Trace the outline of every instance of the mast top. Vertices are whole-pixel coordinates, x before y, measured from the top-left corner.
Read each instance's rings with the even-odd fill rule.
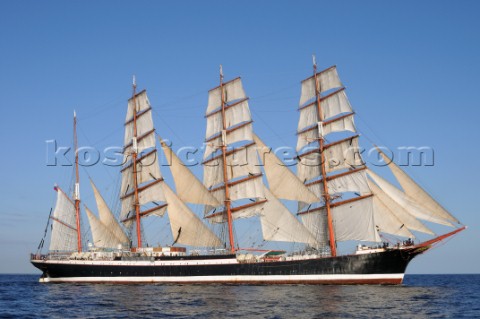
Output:
[[[136,84],[136,77],[137,76],[133,75],[132,81],[132,85],[135,89],[137,85]]]
[[[221,64],[219,67],[220,77],[220,81],[223,82],[224,75],[223,74],[223,68]]]
[[[312,60],[314,68],[318,67],[317,66],[317,64],[315,54],[312,54]]]

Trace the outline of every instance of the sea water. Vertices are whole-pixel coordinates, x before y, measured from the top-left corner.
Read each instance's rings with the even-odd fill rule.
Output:
[[[198,318],[480,318],[480,275],[406,275],[403,285],[397,286],[362,285],[353,286],[331,285],[255,285],[251,286],[230,284],[192,285],[128,284],[38,284],[39,275],[0,275],[0,318]]]

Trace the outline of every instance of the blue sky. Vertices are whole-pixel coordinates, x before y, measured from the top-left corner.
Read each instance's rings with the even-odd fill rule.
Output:
[[[223,64],[226,79],[242,75],[255,122],[255,131],[271,146],[295,145],[300,81],[311,75],[311,54],[315,53],[320,68],[336,64],[357,115],[357,125],[363,135],[391,148],[402,146],[429,146],[435,150],[435,166],[406,168],[420,183],[470,229],[416,260],[408,268],[409,273],[478,273],[480,269],[480,219],[476,202],[480,176],[476,161],[480,156],[476,141],[480,137],[478,93],[480,68],[480,22],[478,18],[480,3],[476,1],[367,1],[169,1],[43,1],[5,1],[0,4],[3,14],[0,23],[0,83],[1,93],[0,140],[2,144],[0,172],[4,182],[0,184],[0,249],[3,254],[0,273],[35,272],[28,262],[28,253],[34,251],[42,235],[48,213],[54,202],[53,183],[68,184],[71,174],[70,168],[46,166],[46,140],[56,139],[60,145],[71,145],[73,108],[78,112],[80,145],[91,145],[98,148],[121,144],[126,101],[131,93],[131,75],[137,74],[139,88],[146,88],[156,112],[154,118],[159,134],[174,141],[175,145],[201,145],[205,128],[203,115],[207,101],[207,90],[218,84],[218,65]],[[86,181],[86,172],[93,177],[108,199],[114,201],[113,185],[117,180],[117,170],[98,166],[82,171],[82,180]],[[93,207],[91,191],[83,186],[83,199]]]

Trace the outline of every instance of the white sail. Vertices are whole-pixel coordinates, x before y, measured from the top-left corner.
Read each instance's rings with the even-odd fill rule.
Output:
[[[417,218],[431,222],[448,226],[453,226],[449,221],[439,218],[435,216],[430,212],[425,210],[424,208],[420,206],[413,200],[403,192],[378,175],[372,171],[368,169],[368,174],[377,185],[391,198],[399,205],[403,208],[410,214]]]
[[[57,187],[57,199],[55,208],[53,212],[52,221],[52,231],[49,249],[51,251],[76,251],[78,243],[76,225],[76,216],[75,205],[71,200],[61,189]]]
[[[398,204],[374,183],[369,183],[370,186],[374,195],[374,203],[378,208],[375,215],[375,219],[379,224],[378,220],[382,218],[377,215],[379,211],[383,211],[386,215],[390,214],[395,216],[396,220],[396,225],[395,222],[388,226],[380,225],[381,230],[388,233],[393,234],[395,233],[387,231],[387,229],[393,229],[402,230],[407,229],[410,231],[412,230],[422,232],[433,236],[433,232],[424,225],[417,219]],[[412,237],[413,239],[413,234],[405,237]]]
[[[225,118],[226,128],[233,127],[241,123],[246,122],[251,122],[251,117],[247,99],[237,104],[233,104],[225,108]],[[222,112],[217,112],[211,115],[207,115],[207,120],[206,139],[216,134],[219,134],[223,129],[223,121]]]
[[[182,201],[197,204],[202,204],[214,206],[216,207],[221,205],[217,199],[213,196],[210,193],[198,179],[182,162],[177,156],[173,150],[169,147],[159,138],[165,155],[169,164],[175,184],[177,195]]]
[[[354,168],[360,166],[364,164],[360,154],[360,149],[358,143],[358,135],[341,142],[333,144],[330,146],[327,144],[324,149],[327,173],[344,169],[349,169]]]
[[[223,86],[225,102],[229,102],[245,98],[246,97],[240,77],[233,80],[225,83]],[[221,107],[222,99],[222,94],[221,87],[217,87],[209,91],[207,111],[207,114]]]
[[[363,199],[333,207],[332,212],[333,221],[335,232],[335,237],[336,241],[345,241],[352,240],[376,242],[380,242],[381,240],[376,229],[376,226],[374,218],[373,200],[371,196]]]
[[[156,149],[145,154],[139,157],[136,164],[137,170],[137,182],[140,187],[138,187],[138,197],[140,206],[152,202],[156,203],[165,201],[162,187],[159,183],[163,183],[163,179],[159,167]],[[121,195],[122,207],[120,216],[121,220],[124,220],[131,216],[131,211],[134,210],[134,178],[133,163],[131,162],[122,169],[122,176]],[[164,212],[157,211],[156,214],[161,216]]]
[[[208,163],[203,164],[204,168],[204,172],[203,181],[204,185],[208,188],[212,188],[212,187],[221,183],[223,183],[223,167],[221,162],[220,164],[220,160],[216,160]]]
[[[255,177],[250,177],[243,180],[239,180],[238,182],[231,183],[229,189],[230,200],[235,201],[235,200],[251,198],[264,198],[264,188],[262,180],[262,175],[255,175]],[[211,194],[221,203],[225,202],[225,191],[223,186],[212,190]],[[217,205],[216,207],[221,206]]]
[[[154,130],[151,107],[145,90],[129,99],[125,127],[125,144],[124,148],[125,164],[122,169],[122,179],[120,199],[122,204],[121,207],[120,219],[128,228],[136,219],[135,193],[138,193],[139,217],[145,217],[151,215],[161,216],[165,213],[166,207],[162,184],[163,180],[160,170],[157,156],[155,135]],[[132,154],[136,154],[136,164],[134,168]],[[134,114],[136,114],[136,123],[134,120]],[[132,155],[130,160],[125,160]]]
[[[320,93],[322,93],[334,88],[342,87],[342,84],[340,80],[335,66],[330,68],[316,74],[318,81]],[[302,86],[301,93],[300,106],[315,97],[315,79],[313,76],[303,81],[302,82]]]
[[[165,202],[165,196],[163,192],[163,186],[162,188],[163,181],[156,181],[138,189],[138,195],[139,205],[145,205],[151,203],[155,203],[158,207],[161,202]],[[127,195],[121,198],[122,203],[121,216],[121,220],[124,220],[131,216],[131,212],[134,211],[134,190]],[[159,211],[155,211],[155,215],[159,216],[163,216],[165,209]]]
[[[264,189],[267,201],[260,216],[260,220],[262,228],[262,232],[264,240],[275,241],[305,243],[315,246],[318,245],[314,237],[305,226],[300,223],[276,197],[266,188]]]
[[[301,82],[301,96],[300,100],[299,105],[300,106],[304,105],[306,102],[314,98],[315,96],[315,77],[311,77]]]
[[[263,187],[263,183],[261,177],[259,178],[253,178],[248,180],[244,182],[234,184],[230,189],[230,200],[237,200],[251,198],[259,198],[264,197]]]
[[[150,131],[150,132],[145,135],[144,135],[137,137],[136,141],[137,145],[137,153],[139,154],[148,149],[155,147],[155,135],[153,131]],[[133,144],[131,141],[130,143],[125,145],[124,148],[124,163],[126,163],[133,153],[134,149],[133,148]]]
[[[317,142],[318,142],[319,138],[319,131],[317,127],[313,127],[312,129],[305,130],[299,133],[298,132],[298,137],[297,142],[296,151],[299,152],[306,146],[312,143]]]
[[[316,241],[318,245],[313,247],[325,247],[329,245],[328,224],[326,216],[326,212],[323,210],[315,211],[300,215],[302,223],[315,238]]]
[[[148,100],[147,93],[146,91],[142,91],[136,96],[135,101],[137,105],[137,136],[141,136],[152,130],[153,130],[152,109]],[[133,115],[134,103],[132,97],[128,102],[128,106],[127,117],[125,121],[125,130],[124,145],[128,144],[132,141],[133,133]]]
[[[416,238],[405,225],[401,220],[399,220],[393,211],[375,196],[373,198],[373,204],[374,218],[377,229],[379,232],[386,233],[407,238]]]
[[[231,213],[232,211],[232,220],[240,219],[256,217],[261,215],[265,207],[266,201],[265,199],[258,199],[253,202],[232,208]],[[219,211],[214,210],[211,214],[205,217],[210,223],[227,223],[227,213],[225,210]]]
[[[133,221],[134,220],[130,218],[135,214],[134,201],[134,197],[132,193],[130,196],[121,199],[121,204],[120,221],[127,227],[129,227]]]
[[[363,198],[354,198],[343,202],[332,202],[330,211],[332,216],[335,235],[335,241],[359,240],[364,241],[379,241],[379,236],[375,228],[375,211],[365,172],[359,169],[364,165],[358,144],[358,135],[324,145],[327,134],[339,132],[356,132],[353,116],[353,111],[340,81],[335,67],[331,67],[302,82],[302,92],[300,100],[300,117],[297,130],[298,139],[296,148],[299,153],[299,162],[297,166],[297,175],[302,182],[306,184],[309,190],[319,198],[326,196],[322,179],[326,179],[326,186],[331,197],[335,199],[348,192],[356,193],[360,196],[370,196]],[[299,200],[298,207],[303,224],[314,234],[319,244],[325,246],[329,243],[328,225],[326,209]],[[336,88],[340,88],[326,95],[316,96],[317,92],[322,93]],[[342,170],[347,172],[335,175],[330,174]],[[319,201],[321,205],[325,205],[325,200]],[[324,166],[325,172],[321,173]],[[315,96],[318,101],[314,101]]]
[[[305,182],[315,178],[321,175],[321,155],[317,153],[313,153],[301,157],[297,165],[297,175],[299,179],[303,182]]]
[[[379,152],[390,169],[395,176],[407,196],[414,200],[416,204],[422,207],[432,215],[438,218],[447,220],[456,223],[460,223],[457,219],[448,212],[436,201],[422,188],[412,179],[399,167],[380,150]]]
[[[358,143],[358,135],[344,140],[325,145],[324,149],[325,159],[325,167],[327,173],[345,169],[350,169],[358,167],[364,164],[360,154],[360,149]],[[307,181],[321,175],[321,156],[318,147],[314,147],[300,155],[300,160],[297,166],[297,176],[303,181]]]
[[[399,222],[397,226],[399,228],[407,228],[410,230],[421,232],[431,235],[435,234],[416,218],[394,200],[389,196],[379,187],[373,182],[369,182],[369,185],[375,197],[376,202],[379,202],[389,209],[392,214],[396,216]]]
[[[135,100],[133,97],[128,100],[128,104],[126,117],[125,122],[127,123],[132,120],[133,120],[133,116],[135,107],[136,105],[136,109],[137,113],[140,113],[145,111],[151,108],[149,100],[145,89],[135,95]]]
[[[155,140],[151,106],[145,90],[136,95],[136,96],[129,99],[125,124],[124,147],[124,153],[125,161],[133,152],[133,145],[134,129],[136,128],[137,132],[136,139],[137,153],[140,153],[144,150],[151,148],[155,146]],[[136,106],[136,125],[134,128],[134,120],[133,115]]]
[[[266,174],[270,190],[277,198],[300,201],[311,203],[319,201],[320,199],[310,192],[306,186],[302,183],[298,177],[294,175],[268,147],[254,134],[254,140],[260,150],[261,150],[260,155],[263,160],[264,169]]]
[[[121,173],[121,181],[120,196],[123,196],[129,193],[133,190],[134,186],[133,172],[132,168],[125,168]]]
[[[336,65],[318,73],[317,75],[320,93],[321,93],[325,92],[334,88],[342,87],[343,86],[339,78],[336,67]]]
[[[260,199],[265,197],[260,167],[256,147],[253,142],[241,148],[238,148],[228,152],[226,157],[227,169],[227,181],[229,188],[229,200],[233,202],[240,199],[248,199],[255,201],[252,206],[249,204],[240,206],[232,205],[232,219],[244,218],[248,218],[259,215],[263,208],[264,203]],[[222,204],[225,202],[225,192],[223,170],[222,155],[219,155],[211,160],[204,161],[204,183],[209,189],[214,197]],[[226,212],[218,212],[208,217],[209,222],[214,223],[223,223],[227,221],[226,216]],[[210,211],[214,207],[206,206],[206,212]]]
[[[364,163],[361,157],[358,142],[358,135],[344,140],[330,144],[325,145],[324,151],[325,157],[325,167],[327,173],[345,169],[350,169],[362,166]],[[300,160],[297,166],[297,175],[301,181],[307,181],[321,175],[321,156],[318,152],[318,147],[313,147],[312,149],[300,155]]]
[[[305,184],[311,193],[316,194],[314,195],[321,199],[316,202],[324,201],[323,196],[323,184],[322,180],[315,180],[317,181],[307,184]],[[303,211],[308,207],[312,207],[313,206],[309,203],[301,201],[299,201],[298,204],[298,212],[302,212]]]
[[[98,218],[85,206],[85,209],[90,226],[90,228],[92,235],[93,243],[95,247],[104,248],[116,248],[123,243],[128,243],[128,239],[126,242],[119,240],[115,234],[111,232],[109,228]]]
[[[337,203],[331,207],[331,209],[336,241],[347,241],[351,240],[377,242],[381,241],[377,231],[374,216],[374,210],[372,197],[367,197],[344,203]],[[313,233],[320,239],[327,236],[321,232],[327,229],[318,229],[320,225],[325,225],[326,207],[314,209],[316,210],[302,214],[302,220],[307,227]]]
[[[252,217],[261,215],[263,211],[265,208],[265,203],[267,203],[263,200],[258,200],[258,204],[252,205],[254,206],[245,205],[232,209],[233,214],[232,215],[233,219],[250,218]]]
[[[153,151],[146,154],[138,159],[137,164],[137,180],[139,185],[152,180],[158,180],[162,178],[159,166],[158,159],[157,151]]]
[[[90,180],[91,185],[93,189],[99,215],[100,220],[103,225],[117,238],[119,243],[128,243],[129,239],[123,230],[103,198],[96,187],[92,180]]]
[[[232,151],[226,156],[227,164],[227,178],[230,180],[240,177],[260,174],[261,172],[260,166],[258,160],[258,156],[255,144],[252,143],[244,147],[237,148]],[[204,162],[204,185],[209,188],[223,182],[223,171],[222,154],[215,157]]]
[[[365,170],[347,172],[343,174],[339,174],[338,176],[333,176],[327,180],[328,191],[330,195],[334,195],[343,193],[348,192],[352,192],[356,193],[361,196],[366,195],[371,193],[369,186],[368,181]],[[324,196],[323,185],[323,180],[316,180],[316,181],[308,183],[306,185],[310,191],[318,197],[321,198]],[[309,203],[299,202],[299,211],[303,211],[307,207]]]
[[[165,182],[163,186],[168,205],[168,215],[170,222],[173,237],[176,242],[180,244],[189,245],[199,247],[221,247],[222,243],[218,237],[212,232],[206,226],[182,201],[170,188]]]
[[[321,106],[323,114],[323,119],[326,120],[334,117],[341,114],[346,113],[352,113],[352,108],[346,95],[345,90],[340,90],[324,98],[321,102]]]
[[[351,114],[350,115],[334,120],[330,122],[326,122],[323,126],[323,136],[326,136],[331,133],[347,131],[354,132],[354,133],[357,131],[354,122],[354,116],[355,115]]]
[[[151,202],[165,202],[165,197],[163,193],[162,183],[163,184],[164,184],[163,180],[162,182],[155,183],[155,182],[148,185],[152,185],[150,187],[142,188],[139,189],[139,204],[141,205],[145,205]]]
[[[252,200],[264,197],[261,176],[261,172],[255,145],[252,141],[253,135],[252,121],[248,103],[240,78],[223,84],[225,107],[224,114],[220,108],[222,104],[220,87],[214,89],[209,92],[209,104],[207,108],[207,115],[206,146],[203,163],[204,167],[203,183],[220,203],[225,204],[225,187],[229,188],[229,200],[234,201],[248,198]],[[226,148],[225,161],[223,164],[223,154],[216,151],[225,146]],[[231,144],[242,141],[250,142],[238,148]],[[209,211],[215,205],[208,205],[205,211]],[[245,216],[240,210],[235,216]],[[212,221],[221,218],[213,216]],[[222,220],[226,216],[221,216]]]
[[[354,192],[360,195],[365,195],[370,193],[370,190],[365,170],[361,170],[356,172],[340,176],[327,181],[328,188],[329,194],[336,194],[344,192]]]
[[[253,133],[252,122],[240,125],[231,129],[227,129],[226,133],[228,144],[233,144],[237,142],[244,141],[249,141],[253,140]],[[204,159],[205,160],[213,153],[222,147],[222,137],[220,134],[217,138],[209,139],[205,144],[206,150],[205,148]]]
[[[298,132],[298,139],[296,148],[297,152],[301,151],[304,147],[319,140],[320,136],[324,137],[331,133],[349,131],[356,132],[356,129],[353,118],[353,113],[334,120],[326,122],[319,122],[315,123],[315,119],[312,119],[312,123],[309,128],[303,129]],[[304,124],[301,124],[302,116],[299,122],[299,126]]]
[[[316,104],[315,103],[300,109],[300,116],[297,128],[297,131],[301,131],[316,124],[317,123],[319,119]]]
[[[353,111],[344,90],[342,90],[321,99],[320,105],[321,105],[322,116],[319,118],[316,101],[313,103],[300,108],[300,117],[297,129],[298,133],[316,125],[320,118],[324,120],[333,119],[327,122],[331,123],[325,126],[323,136],[333,132],[344,130],[355,131],[353,120],[353,116],[346,116],[339,120],[335,121],[333,118],[341,114],[348,113],[352,113]]]

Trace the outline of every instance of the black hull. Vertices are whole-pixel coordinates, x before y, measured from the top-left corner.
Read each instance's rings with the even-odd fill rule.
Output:
[[[322,258],[287,261],[238,263],[234,255],[205,258],[207,256],[169,258],[153,261],[76,261],[32,260],[32,264],[43,272],[40,282],[152,282],[175,283],[213,283],[294,284],[401,284],[408,263],[418,254],[422,252],[427,248],[413,248],[411,249],[396,249],[373,253]]]

